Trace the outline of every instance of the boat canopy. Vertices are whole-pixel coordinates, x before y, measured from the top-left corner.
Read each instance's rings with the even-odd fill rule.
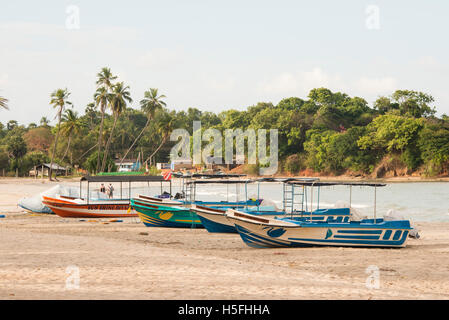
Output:
[[[249,179],[235,180],[219,180],[215,179],[213,180],[205,179],[207,180],[194,180],[186,182],[186,184],[190,185],[191,184],[244,184],[253,182],[254,180]]]
[[[181,173],[177,173],[173,172],[172,175],[178,178],[185,178],[190,179],[199,178],[206,179],[215,178],[219,179],[228,178],[237,178],[247,176],[244,174],[213,174],[195,173],[185,174]]]
[[[383,187],[387,185],[383,183],[358,182],[354,181],[304,181],[292,180],[294,181],[289,181],[285,182],[288,184],[295,185],[309,186],[313,187],[326,186],[336,186],[338,185],[353,186],[378,187]]]
[[[94,182],[156,182],[170,182],[170,180],[164,180],[163,176],[138,175],[118,175],[116,176],[112,175],[110,176],[84,176],[79,180],[81,181]]]

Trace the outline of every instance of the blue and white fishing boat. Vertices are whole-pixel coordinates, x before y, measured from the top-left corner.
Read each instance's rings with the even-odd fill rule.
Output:
[[[283,209],[279,209],[273,204],[266,200],[261,201],[261,203],[252,207],[246,206],[239,210],[257,217],[270,218],[278,218],[287,217],[298,220],[303,221],[340,222],[349,222],[352,216],[350,208],[334,208],[318,209],[308,212],[307,192],[305,184],[299,188],[291,182],[315,182],[320,180],[316,178],[264,178],[255,180],[248,182],[257,182],[258,192],[257,198],[259,198],[260,186],[260,182],[271,182],[282,183],[283,191]],[[212,208],[203,206],[198,203],[192,205],[191,210],[197,214],[203,225],[209,232],[216,233],[236,233],[238,232],[233,222],[228,219],[226,213],[226,209]],[[245,185],[245,192],[247,197],[247,185]]]
[[[259,217],[243,212],[231,209],[227,210],[227,217],[235,226],[243,241],[249,246],[257,248],[290,247],[321,246],[380,247],[404,247],[412,228],[409,220],[399,220],[387,221],[382,218],[377,218],[374,204],[374,218],[355,221],[336,222],[332,221],[315,221],[300,219]],[[375,188],[385,186],[385,184],[368,183],[310,182],[290,182],[295,184],[307,185],[315,187],[338,185],[361,186],[369,186]],[[374,203],[376,203],[376,190],[375,192]]]

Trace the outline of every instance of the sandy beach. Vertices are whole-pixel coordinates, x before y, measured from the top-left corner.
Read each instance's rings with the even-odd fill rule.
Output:
[[[112,222],[110,218],[81,221],[77,219],[64,219],[54,215],[30,214],[17,207],[17,202],[21,197],[34,195],[51,187],[55,182],[27,179],[0,179],[0,215],[5,215],[0,221],[0,299],[275,299],[449,299],[449,223],[416,223],[422,239],[410,239],[406,248],[397,249],[335,248],[253,249],[245,245],[237,234],[210,234],[204,229],[181,229],[147,228],[136,218],[128,218],[121,222]],[[371,270],[378,270],[378,286],[372,285],[371,279],[373,274]],[[79,285],[73,285],[73,277],[79,273]]]

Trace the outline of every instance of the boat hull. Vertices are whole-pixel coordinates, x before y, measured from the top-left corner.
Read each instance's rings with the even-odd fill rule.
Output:
[[[137,199],[132,199],[131,202],[133,208],[137,213],[144,225],[148,227],[158,227],[181,228],[204,228],[198,216],[188,208],[184,207],[166,207],[158,205],[146,203]]]
[[[212,208],[206,208],[201,206],[193,205],[191,209],[193,211],[197,214],[205,228],[212,233],[238,233],[236,228],[234,222],[228,219],[225,210],[216,210]],[[322,221],[345,222],[349,222],[350,218],[350,213],[349,208],[340,208],[338,209],[331,209],[318,211],[314,212],[311,216],[307,213],[300,214],[296,213],[294,219],[301,219],[305,221],[313,220],[311,221]],[[284,212],[270,212],[244,211],[247,213],[259,217],[269,218],[291,216],[290,214],[284,214]]]
[[[123,202],[111,203],[111,200],[106,203],[91,203],[93,204],[78,203],[57,199],[51,200],[53,199],[47,197],[47,198],[43,200],[43,204],[51,209],[57,215],[64,218],[93,218],[134,217],[138,217],[137,212],[130,208],[129,203]]]
[[[249,246],[257,248],[294,247],[323,246],[377,247],[405,247],[410,228],[408,221],[379,221],[374,224],[372,220],[363,220],[359,222],[339,223],[311,223],[307,222],[299,224],[287,221],[289,219],[268,219],[264,222],[258,221],[252,221],[247,217],[241,215],[228,217],[235,225],[238,232],[244,242]]]

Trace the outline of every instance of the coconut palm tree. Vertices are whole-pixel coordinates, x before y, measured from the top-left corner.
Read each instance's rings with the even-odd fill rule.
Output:
[[[40,123],[39,121],[41,127],[48,127],[50,122],[47,117],[42,117],[40,121]]]
[[[99,172],[100,166],[100,156],[102,144],[103,131],[104,121],[104,117],[106,109],[110,101],[111,95],[106,87],[99,87],[94,95],[95,103],[98,106],[100,106],[100,110],[101,118],[99,131],[98,142],[98,147],[97,168],[97,172]]]
[[[110,68],[104,67],[97,75],[98,79],[97,79],[96,83],[98,87],[104,87],[109,90],[111,90],[113,86],[114,86],[113,81],[117,79],[117,76],[114,76],[111,71]]]
[[[108,154],[110,145],[114,132],[117,122],[117,120],[120,115],[126,108],[126,104],[133,102],[130,96],[129,87],[124,85],[124,82],[119,82],[112,87],[112,91],[110,101],[110,107],[112,110],[114,117],[114,122],[106,145],[102,163],[101,170],[100,172],[104,172],[106,161]]]
[[[146,123],[144,127],[134,141],[121,160],[120,166],[128,154],[132,149],[137,142],[148,127],[152,119],[154,119],[154,115],[157,109],[161,109],[163,107],[167,105],[164,101],[160,100],[167,97],[164,95],[158,95],[158,89],[154,88],[150,88],[150,90],[144,92],[144,98],[140,102],[141,110],[147,115],[147,119]]]
[[[70,109],[66,109],[64,114],[62,118],[61,133],[68,138],[68,141],[66,149],[62,158],[60,159],[64,160],[69,150],[73,134],[78,134],[83,126],[82,120],[78,117],[78,113]]]
[[[100,166],[100,156],[102,145],[104,119],[104,115],[109,102],[110,102],[110,94],[112,90],[113,85],[113,81],[117,79],[117,76],[114,76],[109,68],[105,67],[97,74],[97,82],[96,80],[97,87],[97,91],[94,96],[95,102],[97,106],[100,106],[101,119],[99,131],[98,142],[98,149],[97,166],[96,171],[99,172]]]
[[[144,163],[146,163],[150,160],[150,167],[152,164],[153,158],[165,143],[170,135],[174,128],[174,122],[175,120],[173,116],[168,113],[162,117],[158,122],[157,127],[157,132],[162,138],[162,139],[160,144],[152,154],[146,159]]]
[[[89,120],[89,129],[92,130],[94,129],[96,120],[97,118],[96,104],[97,103],[93,102],[88,104],[87,105],[85,109],[85,114]]]
[[[8,103],[8,99],[5,98],[0,96],[0,108],[4,108],[4,109],[8,110],[9,108],[7,104]]]
[[[60,132],[61,118],[62,120],[62,114],[66,105],[72,105],[72,103],[67,100],[70,94],[67,89],[56,89],[51,95],[51,99],[50,104],[55,108],[57,108],[57,114],[58,120],[57,131],[54,144],[51,160],[49,174],[49,180],[52,180],[52,168],[56,151],[56,149]]]

